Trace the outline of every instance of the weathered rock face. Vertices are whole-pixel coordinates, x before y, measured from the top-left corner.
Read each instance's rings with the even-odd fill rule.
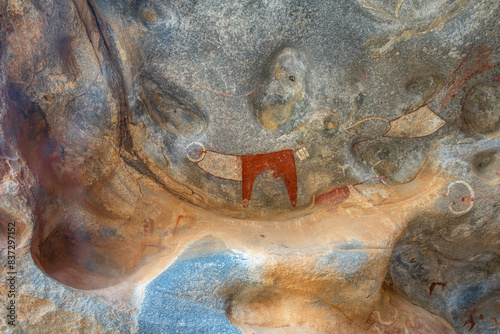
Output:
[[[8,332],[66,332],[217,333],[453,333],[496,333],[500,328],[500,224],[498,203],[500,196],[500,4],[495,0],[469,1],[465,0],[233,1],[113,1],[3,0],[1,9],[0,192],[0,219],[2,230],[2,305],[17,304],[15,326],[3,315],[0,330]],[[15,298],[8,293],[15,275]]]

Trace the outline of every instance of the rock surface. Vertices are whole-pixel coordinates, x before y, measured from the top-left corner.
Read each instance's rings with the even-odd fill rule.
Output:
[[[13,333],[421,333],[497,333],[500,329],[500,31],[498,0],[397,0],[301,1],[294,0],[214,1],[4,0],[0,2],[0,242],[2,267],[0,332]]]

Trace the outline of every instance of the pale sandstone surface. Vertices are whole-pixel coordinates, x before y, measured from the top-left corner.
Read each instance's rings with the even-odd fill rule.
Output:
[[[0,332],[18,333],[496,333],[500,328],[500,224],[498,203],[500,196],[500,5],[497,0],[355,1],[164,1],[1,0],[0,188],[1,258],[2,266]],[[16,222],[16,283],[17,327],[7,324],[9,223]]]

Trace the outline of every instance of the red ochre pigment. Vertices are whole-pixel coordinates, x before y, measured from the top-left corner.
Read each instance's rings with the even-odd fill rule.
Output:
[[[443,106],[447,105],[459,90],[473,77],[478,74],[485,72],[494,68],[490,61],[490,49],[486,46],[482,46],[479,50],[477,55],[475,59],[465,72],[455,79],[455,80],[441,100],[440,104]]]
[[[297,203],[297,180],[296,169],[293,151],[291,150],[285,150],[271,153],[242,156],[242,191],[243,207],[248,207],[254,182],[257,175],[266,170],[274,170],[274,177],[281,177],[283,180],[287,189],[292,206],[295,207]]]
[[[347,199],[350,195],[350,191],[348,186],[344,186],[344,187],[335,188],[335,189],[325,192],[321,194],[317,197],[315,199],[315,204],[321,205],[334,204],[339,204]]]

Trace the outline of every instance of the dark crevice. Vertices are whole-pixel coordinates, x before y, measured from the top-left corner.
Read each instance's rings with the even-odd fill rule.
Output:
[[[109,43],[103,30],[95,10],[93,6],[89,0],[86,1],[96,23],[96,26],[102,38],[103,45],[105,49],[105,55],[110,59],[108,59],[111,66],[111,70],[117,74],[118,78],[118,89],[113,89],[117,86],[112,82],[108,82],[111,89],[117,96],[120,104],[119,113],[119,147],[131,152],[133,147],[133,142],[128,129],[129,119],[129,107],[128,102],[126,99],[127,94],[125,86],[125,81],[121,70],[117,60],[110,48]]]
[[[163,181],[160,179],[152,172],[144,161],[135,155],[123,154],[121,154],[121,158],[123,159],[126,164],[133,168],[139,173],[151,179],[158,184],[164,188],[167,189],[167,188]]]
[[[134,149],[134,144],[128,128],[130,121],[130,108],[126,96],[128,96],[125,84],[124,74],[115,55],[112,50],[110,39],[107,35],[104,29],[105,25],[100,21],[96,10],[90,0],[82,1],[87,4],[90,13],[101,38],[98,48],[103,48],[102,52],[100,52],[105,59],[105,65],[99,61],[103,73],[112,92],[119,102],[119,115],[118,119],[120,156],[126,164],[133,168],[139,173],[149,178],[159,185],[167,191],[181,199],[187,199],[185,195],[170,188],[161,180],[137,154]],[[87,30],[87,34],[91,40],[90,30],[84,22]],[[78,13],[83,22],[82,13]],[[98,59],[97,53],[94,46],[94,51]],[[109,65],[109,71],[105,70]],[[78,0],[73,0],[74,3]]]

